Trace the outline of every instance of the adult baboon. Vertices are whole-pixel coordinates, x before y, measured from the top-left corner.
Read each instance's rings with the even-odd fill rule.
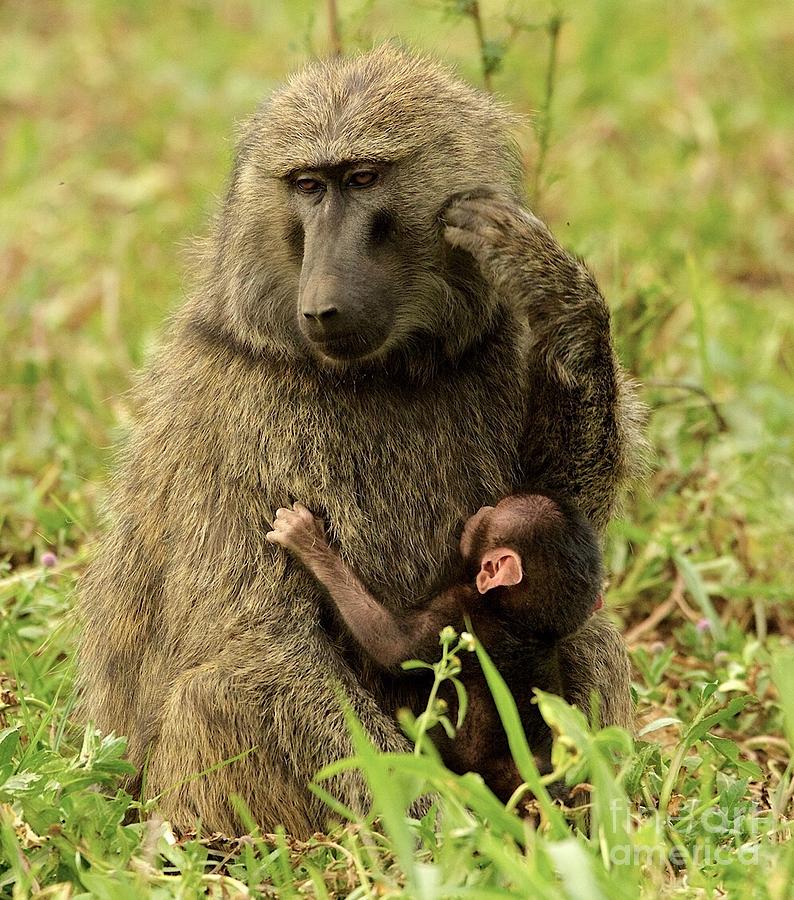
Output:
[[[285,552],[264,540],[273,510],[298,498],[324,518],[343,557],[390,609],[424,604],[449,576],[461,525],[475,510],[529,483],[568,495],[601,530],[630,471],[637,437],[637,407],[611,351],[608,311],[590,275],[520,203],[520,175],[504,109],[428,60],[387,46],[357,58],[318,63],[293,79],[250,118],[239,146],[230,184],[201,267],[202,284],[175,320],[169,339],[139,386],[140,414],[113,491],[110,530],[82,588],[81,684],[86,714],[102,729],[129,735],[129,758],[144,771],[146,796],[162,794],[161,807],[175,825],[234,833],[242,827],[228,798],[237,793],[265,829],[281,823],[298,835],[322,826],[326,813],[306,785],[320,766],[352,752],[334,685],[340,684],[376,746],[394,751],[406,746],[393,717],[402,684],[369,664],[340,624],[326,615],[317,584]],[[600,692],[602,721],[630,725],[629,669],[621,638],[599,614],[564,643],[565,696],[586,709],[592,690]],[[352,809],[367,805],[367,792],[359,774],[339,775],[331,790]],[[240,755],[203,778],[189,777]]]

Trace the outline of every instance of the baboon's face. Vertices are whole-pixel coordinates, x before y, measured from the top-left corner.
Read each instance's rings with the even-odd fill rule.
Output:
[[[315,352],[332,360],[348,360],[362,358],[377,352],[387,341],[394,328],[396,310],[402,296],[399,284],[403,268],[404,242],[400,240],[392,204],[396,171],[394,165],[364,161],[351,161],[328,167],[295,170],[286,179],[290,195],[289,202],[298,220],[291,234],[300,263],[296,316],[300,333]]]
[[[488,97],[463,84],[435,63],[387,46],[348,60],[331,60],[311,66],[274,94],[251,120],[243,138],[220,225],[213,289],[226,299],[232,327],[246,343],[311,355],[324,365],[336,367],[385,362],[388,357],[435,359],[437,351],[454,358],[486,332],[496,304],[473,258],[445,243],[439,216],[451,194],[479,185],[516,183],[515,155],[504,134],[508,116]]]

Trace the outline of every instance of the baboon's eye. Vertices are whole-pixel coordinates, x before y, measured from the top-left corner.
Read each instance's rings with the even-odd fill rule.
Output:
[[[316,193],[324,189],[323,183],[316,179],[309,177],[303,177],[295,180],[294,183],[297,188],[302,192],[307,193]]]
[[[376,182],[379,174],[373,171],[363,170],[351,174],[348,179],[347,186],[357,188],[361,188],[370,186]]]

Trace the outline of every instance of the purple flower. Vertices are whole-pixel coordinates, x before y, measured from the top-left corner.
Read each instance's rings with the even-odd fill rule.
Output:
[[[57,556],[52,551],[48,551],[43,553],[40,560],[42,565],[46,568],[50,568],[56,565],[58,561]]]
[[[709,620],[705,617],[698,620],[696,624],[696,628],[698,632],[703,633],[709,632],[711,629],[711,624]]]

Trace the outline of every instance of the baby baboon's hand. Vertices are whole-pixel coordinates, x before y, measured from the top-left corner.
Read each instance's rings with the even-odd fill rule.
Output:
[[[266,540],[272,543],[278,544],[287,549],[303,560],[313,554],[322,553],[329,549],[322,520],[314,516],[303,504],[297,502],[290,508],[278,508],[271,531],[266,534]]]
[[[508,280],[517,260],[525,263],[528,257],[534,255],[536,238],[546,232],[546,226],[530,212],[522,208],[516,200],[503,192],[488,188],[480,188],[454,194],[448,201],[440,216],[445,227],[444,235],[448,243],[471,254],[477,262],[486,277],[499,281]]]

